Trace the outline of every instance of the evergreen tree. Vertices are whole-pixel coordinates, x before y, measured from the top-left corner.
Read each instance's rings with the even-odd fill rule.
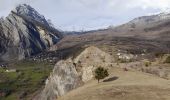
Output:
[[[103,68],[104,67],[98,67],[95,71],[95,77],[98,81],[99,84],[100,79],[104,79],[105,77],[109,76],[108,70]]]

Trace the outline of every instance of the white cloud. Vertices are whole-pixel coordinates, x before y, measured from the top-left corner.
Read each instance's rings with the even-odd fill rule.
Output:
[[[136,7],[134,8],[139,7],[140,7],[144,9],[152,8],[153,9],[159,9],[163,11],[165,11],[165,10],[170,8],[169,4],[170,6],[170,0],[128,0],[129,2],[128,7]]]
[[[126,22],[130,20],[135,17],[163,11],[167,11],[167,9],[170,9],[170,0],[0,0],[0,16],[3,16],[7,15],[10,11],[12,9],[18,4],[21,3],[26,3],[31,5],[46,17],[52,19],[53,23],[58,27],[59,27],[64,30],[70,30],[74,28],[72,27],[76,27],[77,31],[79,29],[89,29],[94,28],[105,27],[108,23],[108,27],[111,24],[118,24]]]

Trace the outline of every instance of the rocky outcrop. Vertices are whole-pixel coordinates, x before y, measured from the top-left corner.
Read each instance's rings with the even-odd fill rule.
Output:
[[[1,18],[0,21],[0,61],[17,60],[19,60],[41,52],[42,51],[48,48],[54,44],[62,38],[62,34],[57,30],[49,25],[45,18],[41,15],[34,9],[28,5],[24,4],[16,7],[5,19]]]
[[[79,76],[71,59],[69,59],[65,61],[60,61],[56,64],[54,69],[50,76],[46,81],[46,85],[44,91],[42,92],[41,99],[39,100],[54,100],[58,97],[56,96],[61,96],[68,92],[69,91],[81,85],[82,83],[81,78]]]
[[[64,60],[58,62],[53,70],[53,71],[47,80],[46,83],[45,87],[43,91],[40,96],[40,99],[43,100],[54,100],[59,96],[61,96],[74,89],[78,87],[84,83],[94,78],[94,70],[98,67],[100,66],[108,68],[113,65],[112,64],[112,63],[114,60],[110,55],[104,52],[97,48],[92,46],[93,47],[89,47],[86,49],[75,58],[73,59],[70,58],[64,61]]]
[[[82,77],[82,81],[85,82],[86,82],[92,79],[93,77],[93,71],[98,67],[108,67],[112,65],[112,63],[114,60],[110,55],[93,46],[87,48],[74,59],[74,63],[79,73]]]

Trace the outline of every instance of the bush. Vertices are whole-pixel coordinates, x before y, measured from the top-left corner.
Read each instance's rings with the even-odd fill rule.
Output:
[[[145,67],[147,67],[151,65],[152,63],[149,61],[145,61],[144,63]]]
[[[157,58],[165,56],[164,55],[164,53],[155,53],[155,55]]]
[[[99,84],[100,79],[104,79],[105,77],[109,76],[108,70],[103,68],[104,67],[98,67],[95,71],[95,77],[98,81]]]
[[[166,58],[165,63],[170,63],[170,55]]]

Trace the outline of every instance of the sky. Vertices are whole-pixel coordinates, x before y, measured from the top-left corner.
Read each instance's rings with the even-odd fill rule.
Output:
[[[0,17],[4,17],[8,15],[12,9],[14,9],[18,4],[22,4],[24,3],[28,4],[37,10],[38,12],[46,17],[46,19],[51,19],[52,23],[56,26],[55,27],[64,31],[74,31],[89,30],[93,30],[103,28],[105,28],[109,26],[114,26],[122,24],[127,22],[131,20],[136,17],[149,15],[162,12],[168,12],[170,8],[170,0],[0,0]]]

